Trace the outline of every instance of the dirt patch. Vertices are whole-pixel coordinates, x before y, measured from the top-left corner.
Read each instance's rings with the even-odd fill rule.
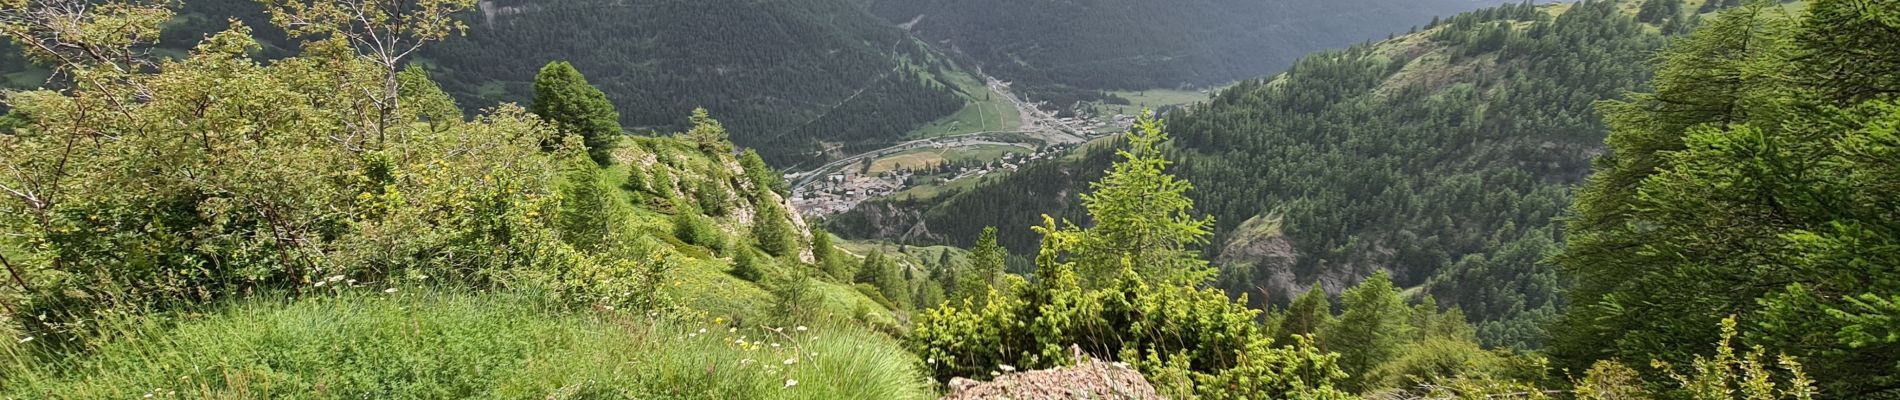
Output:
[[[1060,400],[1075,399],[1108,400],[1163,399],[1140,373],[1125,364],[1086,359],[1082,362],[1071,367],[1005,374],[988,383],[959,378],[950,381],[950,392],[942,400]]]

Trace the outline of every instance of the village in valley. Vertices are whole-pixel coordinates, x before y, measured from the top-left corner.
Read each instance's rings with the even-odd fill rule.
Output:
[[[1008,174],[1033,163],[1059,159],[1100,140],[1127,130],[1144,107],[1171,108],[1205,99],[1209,90],[1123,92],[1116,95],[1138,100],[1140,104],[1074,104],[1062,116],[1048,110],[1047,104],[1028,102],[1013,94],[1007,82],[984,78],[986,88],[997,97],[993,107],[1007,111],[993,114],[1007,120],[1004,129],[968,129],[962,132],[943,132],[872,151],[839,158],[816,168],[787,174],[785,179],[793,184],[792,204],[806,216],[821,217],[845,212],[868,200],[881,198],[920,199],[953,194],[989,179]]]

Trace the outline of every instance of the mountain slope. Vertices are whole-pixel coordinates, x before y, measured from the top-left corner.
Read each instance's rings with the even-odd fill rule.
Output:
[[[945,48],[974,58],[992,75],[1029,84],[1030,94],[1062,101],[1094,90],[1167,88],[1216,84],[1265,75],[1281,69],[1308,52],[1351,44],[1426,23],[1433,15],[1446,15],[1483,6],[1485,2],[1466,0],[1351,0],[1309,1],[1211,0],[1180,2],[1125,0],[877,0],[869,7],[873,12]]]
[[[1505,6],[1457,16],[1417,33],[1374,44],[1309,56],[1278,76],[1243,82],[1203,104],[1167,116],[1178,161],[1175,171],[1198,186],[1191,192],[1198,206],[1217,219],[1217,238],[1209,248],[1224,269],[1220,285],[1259,301],[1282,301],[1312,286],[1336,292],[1375,270],[1390,270],[1398,284],[1425,287],[1445,304],[1463,308],[1479,326],[1489,344],[1534,346],[1535,319],[1548,317],[1560,304],[1556,273],[1539,262],[1560,238],[1551,221],[1569,205],[1569,186],[1583,178],[1605,132],[1591,105],[1641,87],[1651,73],[1642,61],[1663,43],[1658,27],[1635,22],[1632,8],[1604,1],[1559,7]],[[845,227],[865,217],[906,216],[953,241],[969,240],[982,225],[1003,225],[1007,243],[1021,250],[1033,245],[1033,234],[1017,227],[1027,214],[1077,215],[1075,195],[1105,167],[1110,152],[1096,151],[1076,162],[1038,165],[938,204],[879,203],[838,220]]]
[[[846,0],[797,0],[762,2],[731,0],[575,0],[569,1],[485,0],[461,17],[470,25],[467,34],[429,47],[413,62],[427,67],[443,88],[472,111],[501,102],[529,103],[535,73],[549,61],[568,60],[593,79],[621,111],[622,124],[632,130],[672,131],[685,128],[684,116],[697,106],[706,108],[733,128],[735,143],[757,149],[776,166],[826,158],[822,150],[851,153],[885,146],[918,127],[954,113],[980,94],[939,80],[959,68],[901,31]],[[207,34],[228,28],[227,18],[235,18],[256,29],[266,58],[281,58],[298,46],[272,25],[262,6],[253,0],[195,0],[181,3],[177,18],[168,24],[157,51],[162,55],[180,55]],[[0,58],[0,72],[12,88],[32,88],[45,83],[49,72],[18,57]],[[18,52],[8,43],[7,55]]]
[[[561,1],[492,0],[483,2],[467,37],[436,46],[424,56],[448,91],[465,103],[524,102],[531,96],[533,72],[549,60],[569,60],[601,86],[621,111],[623,123],[632,129],[679,129],[685,125],[681,117],[697,106],[706,108],[732,128],[736,144],[758,148],[768,161],[781,165],[817,158],[822,142],[844,146],[844,150],[879,147],[926,123],[958,111],[965,101],[930,72],[955,69],[898,29],[886,25],[843,0],[748,1],[720,0]]]

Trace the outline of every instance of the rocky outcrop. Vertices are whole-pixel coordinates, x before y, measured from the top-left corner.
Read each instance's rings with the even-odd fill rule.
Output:
[[[1082,362],[1070,367],[1004,374],[989,382],[982,382],[960,378],[953,379],[949,385],[949,392],[943,400],[1118,400],[1134,400],[1163,399],[1142,374],[1125,364],[1105,362],[1078,357]]]

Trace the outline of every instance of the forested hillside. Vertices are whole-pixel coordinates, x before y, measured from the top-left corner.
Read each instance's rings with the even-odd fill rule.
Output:
[[[1217,222],[1209,251],[1223,268],[1221,286],[1261,301],[1283,302],[1312,286],[1334,293],[1377,270],[1387,270],[1402,287],[1423,286],[1447,305],[1460,307],[1478,324],[1488,345],[1536,346],[1537,324],[1555,316],[1563,283],[1543,260],[1562,239],[1552,220],[1570,204],[1569,186],[1579,183],[1602,146],[1605,129],[1592,104],[1643,87],[1651,72],[1644,62],[1662,45],[1661,24],[1687,24],[1689,10],[1649,25],[1636,21],[1634,4],[1592,2],[1563,7],[1510,5],[1459,15],[1394,39],[1306,57],[1281,75],[1244,82],[1197,106],[1168,115],[1180,175],[1203,185],[1191,195]],[[1019,250],[1035,245],[1020,221],[1042,213],[1075,216],[1075,195],[1113,159],[1111,152],[1095,152],[1075,163],[1037,165],[938,204],[898,204],[917,213],[930,231],[954,242],[969,240],[983,226],[1005,226],[1004,242]],[[836,223],[845,233],[866,216],[885,216],[873,205]]]
[[[938,73],[958,68],[906,34],[843,0],[742,1],[738,0],[582,0],[560,1],[495,0],[481,2],[480,12],[471,14],[469,36],[431,48],[419,62],[430,66],[449,92],[465,103],[525,102],[532,91],[526,77],[548,60],[567,60],[595,75],[595,79],[622,112],[622,123],[633,130],[673,130],[686,128],[677,117],[702,106],[731,126],[736,144],[757,148],[774,166],[824,158],[818,152],[828,149],[852,153],[881,147],[920,126],[961,109],[968,94],[939,80]]]
[[[429,70],[444,89],[473,112],[500,102],[527,103],[533,93],[530,78],[547,61],[566,60],[595,75],[594,80],[621,111],[621,123],[632,131],[667,131],[687,128],[680,116],[703,106],[734,128],[736,143],[761,149],[763,157],[776,165],[791,165],[826,158],[820,151],[855,152],[884,146],[922,125],[958,111],[968,99],[983,96],[982,87],[964,88],[947,85],[940,74],[960,68],[902,32],[844,0],[810,0],[755,2],[728,0],[551,1],[489,0],[456,16],[467,24],[466,36],[457,35],[423,50],[413,61]],[[168,22],[158,44],[159,56],[179,56],[205,35],[227,28],[226,19],[235,17],[257,29],[265,59],[293,55],[297,44],[272,25],[262,5],[253,0],[194,0],[181,3],[178,17]],[[0,60],[9,84],[17,88],[37,87],[47,79],[47,70],[16,57]]]
[[[1308,52],[1347,45],[1424,24],[1431,18],[1500,3],[1468,0],[1397,1],[1393,0],[1268,1],[1232,0],[1169,2],[1119,0],[1049,1],[983,0],[877,0],[870,3],[872,12],[952,51],[975,59],[987,73],[1019,82],[1028,95],[1061,106],[1097,97],[1100,90],[1199,87],[1261,76],[1281,70]]]

